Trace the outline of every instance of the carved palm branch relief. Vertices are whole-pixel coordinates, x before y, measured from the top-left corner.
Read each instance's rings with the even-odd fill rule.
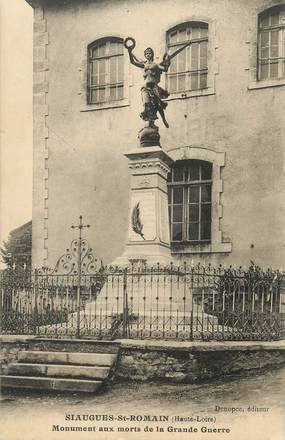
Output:
[[[145,240],[145,238],[143,232],[143,225],[141,221],[140,214],[140,202],[138,202],[134,207],[132,213],[131,219],[132,221],[132,227],[133,231],[139,235]]]

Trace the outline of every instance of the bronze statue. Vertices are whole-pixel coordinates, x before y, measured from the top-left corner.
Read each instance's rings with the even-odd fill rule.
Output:
[[[142,98],[144,108],[140,115],[143,120],[147,122],[146,127],[140,131],[139,137],[140,137],[142,145],[159,145],[159,140],[158,127],[155,126],[154,121],[158,118],[156,113],[159,113],[164,124],[168,128],[169,126],[165,117],[164,110],[167,106],[167,103],[162,100],[166,99],[169,95],[168,91],[159,86],[160,79],[163,72],[167,72],[172,58],[174,57],[185,48],[192,43],[188,42],[170,55],[167,53],[163,56],[163,60],[159,63],[154,62],[154,53],[153,49],[149,47],[144,51],[145,61],[140,60],[134,55],[133,50],[136,44],[135,40],[131,37],[125,38],[124,45],[128,51],[130,62],[137,67],[144,69],[144,86],[141,88]]]

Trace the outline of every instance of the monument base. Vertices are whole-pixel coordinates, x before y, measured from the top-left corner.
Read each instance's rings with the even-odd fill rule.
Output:
[[[126,266],[135,261],[145,263],[152,266],[158,263],[162,265],[168,265],[172,261],[170,245],[167,186],[167,176],[170,171],[173,160],[157,144],[151,147],[147,147],[136,149],[125,154],[129,161],[129,168],[131,172],[130,205],[128,236],[123,254],[114,260],[112,265]]]
[[[173,260],[171,256],[170,249],[168,246],[163,246],[160,244],[151,244],[147,243],[143,246],[140,242],[137,246],[133,244],[129,245],[127,244],[125,247],[124,253],[113,261],[112,265],[123,266],[127,266],[133,263],[146,264],[152,266],[158,263],[161,265],[166,265],[170,264]]]
[[[140,145],[143,147],[147,147],[160,146],[160,138],[159,131],[157,126],[153,125],[152,126],[148,125],[143,128],[139,131],[138,136],[140,140]]]

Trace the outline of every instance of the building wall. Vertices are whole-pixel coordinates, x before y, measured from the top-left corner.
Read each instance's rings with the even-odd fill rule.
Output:
[[[213,87],[212,94],[168,101],[167,116],[170,126],[167,130],[159,121],[162,147],[177,159],[192,148],[208,149],[225,155],[225,165],[221,169],[222,186],[220,196],[221,209],[219,227],[222,232],[222,242],[231,242],[231,252],[173,255],[173,259],[184,258],[247,265],[252,259],[257,265],[279,267],[284,265],[285,245],[284,151],[285,127],[285,86],[262,88],[254,88],[257,23],[257,13],[276,3],[268,0],[217,0],[213,2],[209,0],[143,0],[108,0],[72,0],[65,2],[47,2],[35,8],[35,107],[34,174],[33,264],[53,266],[77,232],[70,229],[71,224],[77,222],[80,214],[91,226],[86,235],[96,254],[107,264],[122,253],[128,225],[129,181],[127,161],[123,154],[138,146],[137,133],[143,125],[138,115],[141,110],[140,88],[142,84],[142,71],[130,65],[126,55],[129,86],[129,106],[89,111],[85,103],[85,87],[87,46],[96,39],[106,36],[135,37],[137,44],[134,52],[141,58],[145,47],[152,46],[159,61],[165,51],[165,32],[176,24],[194,20],[209,21],[210,77]]]

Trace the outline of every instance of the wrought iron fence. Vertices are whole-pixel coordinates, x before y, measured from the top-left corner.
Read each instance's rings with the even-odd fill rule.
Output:
[[[1,277],[0,304],[2,333],[31,334],[53,337],[68,336],[102,338],[139,338],[196,340],[272,340],[284,337],[285,319],[285,278],[282,272],[269,270],[265,272],[253,265],[247,270],[197,265],[193,266],[188,264],[163,266],[159,264],[151,267],[139,262],[133,262],[128,268],[102,267],[92,275],[81,275],[79,284],[77,274],[59,275],[36,272],[23,278],[10,276]]]

